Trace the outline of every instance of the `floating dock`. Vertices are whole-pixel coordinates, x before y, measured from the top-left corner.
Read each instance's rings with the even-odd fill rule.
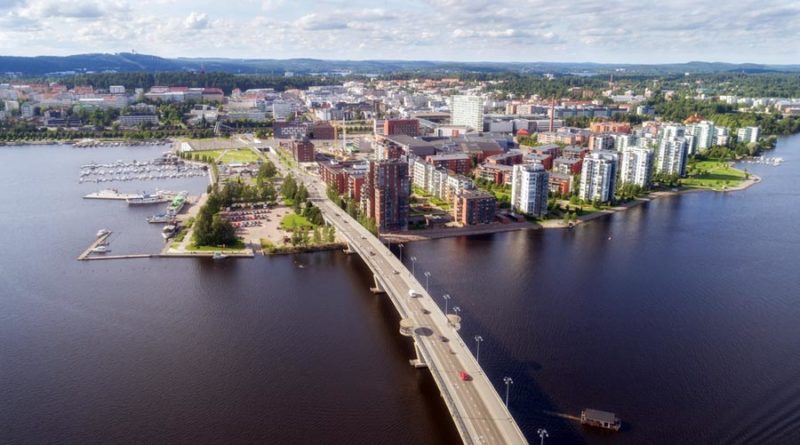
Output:
[[[111,232],[102,235],[96,238],[96,240],[77,258],[80,262],[89,259],[95,259],[90,257],[92,250],[102,244],[104,244],[111,234]]]
[[[98,192],[91,193],[84,196],[83,199],[115,200],[125,200],[139,196],[139,194],[131,194],[121,193],[115,189],[106,189]]]

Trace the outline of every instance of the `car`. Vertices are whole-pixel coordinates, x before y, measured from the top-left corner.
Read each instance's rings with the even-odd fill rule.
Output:
[[[441,341],[447,343],[445,342],[449,342],[449,339],[443,335],[441,335],[440,338]]]
[[[374,251],[370,251],[369,253],[371,256],[375,256],[375,252]]]
[[[459,372],[459,376],[460,380],[464,381],[468,381],[472,380],[472,378],[467,372],[462,370],[462,371]]]
[[[362,240],[366,240],[366,236],[363,236],[362,234],[361,238]]]
[[[422,309],[422,313],[426,315],[429,315],[430,313],[430,311],[426,309]]]
[[[395,270],[393,270],[393,274],[398,275],[399,275],[399,271]]]

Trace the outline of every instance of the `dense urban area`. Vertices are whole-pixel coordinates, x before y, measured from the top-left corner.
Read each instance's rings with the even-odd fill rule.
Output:
[[[756,162],[781,162],[762,155],[775,145],[776,136],[800,131],[800,100],[796,78],[777,74],[634,76],[623,73],[599,76],[482,74],[366,76],[340,75],[297,76],[288,72],[281,76],[237,76],[221,73],[127,73],[85,74],[33,80],[11,79],[0,85],[0,143],[59,141],[88,146],[117,141],[172,140],[181,158],[211,164],[216,180],[195,224],[194,241],[199,245],[241,245],[230,219],[217,215],[245,202],[274,205],[280,201],[294,210],[286,224],[299,223],[290,244],[332,245],[336,236],[327,230],[303,187],[288,174],[280,174],[267,156],[222,159],[228,151],[246,148],[271,155],[283,165],[316,175],[328,186],[328,196],[374,233],[391,234],[414,232],[446,233],[449,228],[501,230],[526,222],[562,228],[662,191],[695,189],[734,190],[758,182],[748,172],[732,168],[731,160],[747,158]],[[274,248],[273,242],[261,239],[262,248]],[[247,172],[250,183],[242,182],[242,171]]]

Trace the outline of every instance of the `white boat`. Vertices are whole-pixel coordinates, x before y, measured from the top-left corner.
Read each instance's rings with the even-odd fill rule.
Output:
[[[110,252],[112,250],[106,245],[99,245],[91,250],[92,253],[95,253],[102,254]]]
[[[173,224],[169,224],[171,225],[167,225],[162,228],[162,237],[166,240],[167,240],[174,236],[178,229],[177,225]]]
[[[215,260],[222,260],[228,258],[228,255],[226,255],[220,252],[214,252],[213,256],[211,257]]]
[[[111,233],[111,231],[107,229],[101,229],[97,232],[96,237],[98,238],[107,235]]]
[[[155,194],[147,194],[145,193],[131,197],[126,199],[127,205],[147,205],[168,202],[172,199],[168,194],[158,190]]]

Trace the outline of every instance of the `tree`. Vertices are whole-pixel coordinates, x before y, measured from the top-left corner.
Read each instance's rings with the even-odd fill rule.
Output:
[[[315,228],[313,232],[313,242],[316,246],[322,244],[322,236],[320,228]]]

